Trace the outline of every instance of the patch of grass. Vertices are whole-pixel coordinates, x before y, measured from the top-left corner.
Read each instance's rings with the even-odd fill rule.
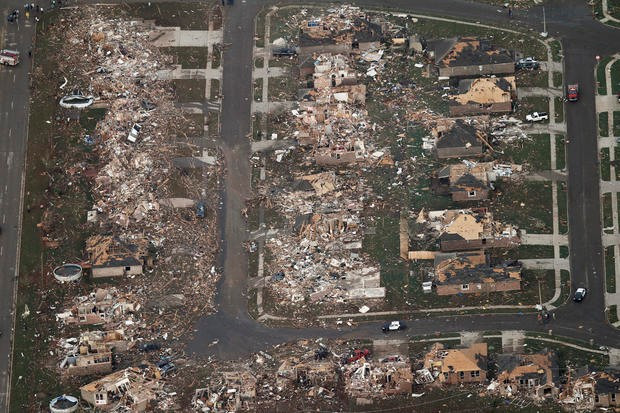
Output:
[[[179,103],[198,102],[204,101],[205,97],[205,89],[206,85],[204,80],[192,79],[175,79],[173,82],[175,90],[175,98]]]
[[[565,169],[566,165],[566,146],[565,139],[563,135],[555,135],[556,151],[556,169],[561,170]]]
[[[563,123],[564,109],[563,99],[559,97],[555,97],[554,99],[555,113],[555,122],[558,123]]]
[[[607,310],[607,317],[609,324],[613,324],[619,321],[618,318],[617,309],[617,305],[613,305],[609,306]]]
[[[608,137],[609,135],[608,122],[608,112],[602,112],[598,114],[598,124],[599,136],[604,137]]]
[[[610,246],[605,248],[605,262],[606,284],[606,291],[609,293],[616,293],[616,282],[615,265],[614,246]]]
[[[532,181],[515,182],[508,180],[503,180],[494,183],[496,188],[490,206],[499,221],[513,224],[531,233],[544,233],[548,234],[552,233],[552,203],[551,184],[546,182]]]
[[[610,179],[610,161],[609,148],[602,148],[600,152],[600,162],[601,180],[605,181],[609,181]]]
[[[211,138],[217,139],[219,136],[219,113],[217,112],[208,112],[207,117],[208,136]]]
[[[214,44],[211,53],[211,67],[215,69],[215,68],[219,68],[221,64],[221,60],[222,52],[220,44]]]
[[[86,134],[91,134],[93,133],[98,122],[104,118],[107,112],[107,108],[98,108],[92,109],[92,108],[81,111],[79,121],[81,126],[84,130]]]
[[[264,58],[262,57],[257,57],[255,60],[255,67],[258,68],[262,68],[264,65]]]
[[[553,72],[553,83],[554,87],[561,88],[563,87],[563,77],[562,72]]]
[[[613,161],[614,167],[616,180],[620,180],[620,146],[614,146],[614,163]]]
[[[614,111],[613,114],[613,136],[618,137],[620,137],[620,111]]]
[[[207,52],[207,48],[203,47],[167,47],[159,49],[164,53],[174,57],[174,63],[181,65],[185,69],[204,69],[206,66],[208,57]]]
[[[550,138],[549,134],[532,134],[528,136],[532,139],[530,140],[520,140],[502,145],[502,150],[504,153],[499,157],[504,161],[523,165],[525,164],[529,165],[532,171],[551,170],[551,165]]]
[[[565,301],[569,299],[570,299],[571,293],[571,283],[570,272],[567,270],[562,270],[560,271],[561,283],[561,287],[562,293],[561,298]]]
[[[419,19],[414,26],[415,31],[427,39],[432,39],[445,38],[453,36],[477,36],[487,38],[496,46],[519,51],[526,56],[531,56],[540,61],[547,59],[546,49],[536,38],[529,38],[521,34],[514,34],[486,28],[450,22],[446,22],[427,19]]]
[[[560,258],[567,258],[569,255],[569,250],[568,246],[564,245],[559,246]]]
[[[568,215],[567,208],[568,210],[567,197],[567,186],[565,182],[558,181],[557,194],[558,220],[558,229],[560,234],[566,234],[568,231]]]
[[[290,76],[276,77],[269,78],[268,85],[268,93],[270,101],[289,101],[296,100],[298,87],[298,83],[296,79],[289,75]]]
[[[216,79],[211,79],[210,100],[217,100],[220,94],[220,80]]]
[[[612,56],[604,56],[600,61],[597,66],[597,73],[598,95],[606,95],[607,91],[606,90],[606,83],[605,68],[608,63],[612,60]]]
[[[562,46],[559,40],[554,40],[549,43],[551,50],[552,54],[552,58],[554,62],[561,62],[562,58]]]
[[[616,95],[620,93],[620,60],[617,60],[612,64],[611,68],[610,73],[612,85],[612,92],[615,96]]]
[[[605,232],[609,233],[613,233],[613,227],[612,204],[612,200],[611,193],[606,193],[602,195],[602,207],[603,227]]]
[[[596,369],[601,369],[607,366],[609,362],[608,356],[577,349],[556,343],[551,343],[543,341],[525,338],[525,354],[532,354],[541,351],[546,348],[552,348],[557,354],[558,358],[559,372],[560,376],[565,375],[570,367],[572,369],[589,365]],[[565,341],[569,341],[562,337],[555,337],[551,336],[550,338]],[[585,343],[578,343],[586,347],[590,346]]]
[[[517,255],[519,259],[525,259],[548,258],[553,258],[554,256],[553,246],[549,245],[520,245],[517,249]]]
[[[525,116],[530,113],[536,111],[541,112],[549,112],[549,98],[541,96],[534,96],[530,97],[526,97],[519,99],[517,107],[514,115],[520,119],[525,120]]]
[[[538,70],[524,70],[517,72],[516,80],[518,87],[540,87],[544,88],[549,86],[548,83],[548,75],[546,71]]]
[[[254,80],[254,100],[258,102],[262,101],[263,89],[263,80],[262,78],[258,78]]]
[[[142,18],[146,20],[155,20],[155,24],[159,26],[164,26],[179,27],[183,30],[208,30],[208,25],[209,13],[216,13],[210,11],[207,3],[133,3],[129,4],[125,3],[120,6],[124,12],[131,16]]]

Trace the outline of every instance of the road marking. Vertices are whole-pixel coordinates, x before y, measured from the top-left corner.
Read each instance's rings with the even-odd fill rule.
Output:
[[[7,215],[3,214],[3,224],[7,223],[6,222],[6,216]]]
[[[11,104],[11,108],[13,111],[14,107],[14,102],[12,99]]]
[[[16,79],[16,75],[14,72],[13,79],[14,84]]]
[[[9,137],[11,137],[12,133],[12,128],[10,128],[8,134]]]
[[[13,159],[13,157],[14,153],[12,152],[8,152],[7,157],[7,161],[6,161],[8,169],[9,167],[10,169]]]
[[[4,255],[3,254],[3,246],[0,246],[0,256]]]

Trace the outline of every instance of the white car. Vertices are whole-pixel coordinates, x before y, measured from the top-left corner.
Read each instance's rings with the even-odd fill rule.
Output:
[[[406,325],[400,321],[392,321],[392,322],[384,324],[381,330],[385,333],[392,331],[404,330],[406,327]]]
[[[587,293],[587,289],[582,287],[576,289],[573,299],[573,301],[577,302],[581,302],[585,297]]]
[[[128,141],[134,143],[138,140],[137,139],[142,127],[138,124],[134,124],[127,138]]]
[[[526,120],[530,122],[536,122],[544,120],[549,120],[549,116],[548,113],[544,112],[533,112],[533,113],[526,115]]]

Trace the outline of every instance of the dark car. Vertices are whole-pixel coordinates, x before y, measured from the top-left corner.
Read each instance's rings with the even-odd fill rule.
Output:
[[[159,350],[161,347],[160,343],[154,342],[151,342],[147,343],[142,343],[139,347],[139,351],[143,352],[147,352]]]
[[[287,47],[281,47],[273,50],[273,53],[272,51],[274,57],[290,57],[295,56],[297,55],[297,51],[293,48]]]
[[[574,302],[581,302],[585,297],[587,293],[587,289],[585,288],[578,288],[575,292],[573,299]]]
[[[515,65],[517,70],[518,69],[531,69],[529,70],[539,69],[540,65],[538,61],[537,61],[531,57],[526,57],[528,58],[520,59]]]

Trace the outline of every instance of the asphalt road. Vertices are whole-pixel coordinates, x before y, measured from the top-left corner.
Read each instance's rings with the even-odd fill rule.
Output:
[[[594,104],[594,55],[612,53],[619,43],[609,40],[620,39],[620,31],[606,27],[592,19],[590,9],[580,1],[552,1],[546,4],[547,32],[562,39],[565,50],[565,80],[580,82],[583,98],[578,102],[567,106],[568,136],[571,142],[567,151],[571,269],[573,286],[588,286],[590,294],[582,304],[569,303],[557,310],[556,319],[544,326],[539,325],[534,315],[506,314],[471,315],[424,318],[411,320],[405,336],[442,332],[513,329],[553,331],[557,334],[612,346],[618,343],[620,333],[607,324],[604,312],[604,276],[602,259],[598,161],[596,141],[596,116]],[[223,56],[224,77],[223,82],[222,142],[228,167],[223,214],[224,240],[222,259],[223,275],[216,299],[218,312],[197,322],[195,338],[189,344],[189,350],[222,358],[237,358],[273,344],[302,337],[381,337],[380,322],[364,323],[354,328],[330,329],[309,329],[269,328],[254,321],[248,316],[246,299],[247,256],[240,243],[248,233],[239,212],[242,198],[249,194],[250,173],[246,166],[250,154],[246,136],[250,131],[252,41],[254,30],[253,17],[263,3],[249,0],[226,7],[224,42],[229,45]],[[392,0],[388,4],[374,0],[357,0],[356,4],[368,7],[388,7],[418,14],[427,14],[537,31],[543,31],[541,7],[517,11],[510,21],[500,7],[459,0]],[[313,3],[331,3],[318,0]]]
[[[11,351],[12,312],[18,248],[18,233],[22,179],[24,168],[24,153],[26,145],[29,91],[28,87],[28,73],[30,62],[27,52],[31,43],[32,27],[22,21],[17,24],[7,24],[5,10],[22,6],[18,3],[10,0],[1,10],[0,33],[3,41],[0,48],[16,49],[22,52],[23,62],[16,67],[10,68],[0,67],[0,225],[2,232],[0,236],[0,330],[2,334],[0,338],[0,406],[5,406],[9,387],[8,370]]]
[[[592,19],[589,8],[580,0],[550,0],[546,6],[548,32],[562,39],[565,50],[565,80],[579,82],[582,93],[581,101],[567,106],[568,137],[572,140],[568,150],[569,211],[571,266],[574,285],[587,286],[591,295],[581,304],[569,304],[557,310],[557,319],[544,327],[538,324],[533,315],[497,314],[454,316],[412,319],[408,331],[399,335],[414,335],[438,332],[515,329],[552,331],[556,334],[587,340],[591,338],[598,344],[617,346],[620,334],[606,323],[604,313],[600,210],[596,139],[596,118],[594,104],[594,55],[614,52],[620,42],[620,31],[602,25]],[[378,322],[366,323],[350,329],[321,329],[268,328],[250,318],[247,312],[247,256],[242,246],[248,232],[240,212],[250,192],[249,142],[246,137],[250,130],[252,87],[251,77],[254,16],[267,3],[256,0],[237,0],[234,5],[226,7],[224,41],[227,45],[223,58],[222,146],[227,167],[221,222],[224,241],[220,260],[224,275],[219,283],[216,301],[218,312],[197,322],[195,338],[189,343],[189,351],[228,359],[246,356],[251,352],[288,340],[317,337],[382,337]],[[0,238],[0,330],[5,332],[0,339],[0,353],[9,355],[10,351],[11,307],[17,248],[17,233],[27,120],[28,84],[28,59],[20,67],[0,70],[0,214],[3,232]],[[536,7],[524,12],[517,11],[510,22],[501,8],[462,0],[391,0],[387,6],[416,13],[469,20],[498,25],[530,28],[542,32],[542,8]],[[5,13],[1,13],[0,30],[6,30],[4,46],[16,47],[26,54],[33,30],[22,25],[6,25]],[[8,358],[0,356],[0,406],[4,405]],[[385,8],[386,2],[375,0],[358,0],[358,5]],[[8,5],[21,6],[12,0]]]

